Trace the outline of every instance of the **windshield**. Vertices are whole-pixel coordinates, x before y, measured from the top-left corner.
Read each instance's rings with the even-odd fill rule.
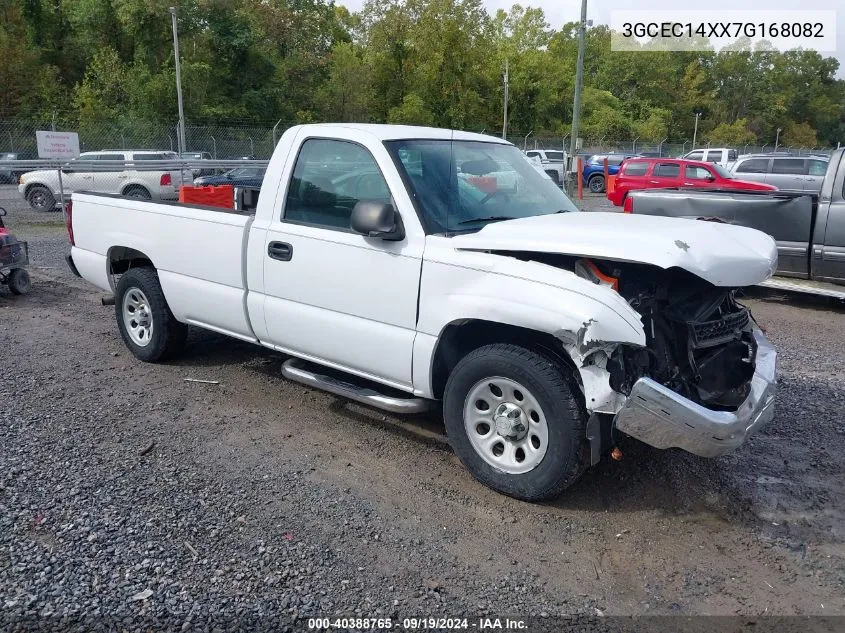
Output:
[[[512,145],[474,141],[426,140],[389,141],[385,143],[424,216],[427,228],[433,233],[475,231],[491,222],[564,212],[579,211],[554,182],[535,168],[521,151]]]

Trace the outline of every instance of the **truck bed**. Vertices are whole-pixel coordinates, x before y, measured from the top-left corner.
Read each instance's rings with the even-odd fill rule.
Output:
[[[80,273],[105,291],[114,292],[114,279],[109,270],[110,256],[119,248],[131,249],[150,261],[156,269],[170,308],[176,319],[249,340],[255,339],[245,310],[246,284],[245,242],[253,217],[225,209],[194,205],[146,201],[96,193],[74,193],[72,197],[75,245],[72,250],[73,261]]]

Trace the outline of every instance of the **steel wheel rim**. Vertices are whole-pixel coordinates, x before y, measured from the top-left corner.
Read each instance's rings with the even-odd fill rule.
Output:
[[[133,343],[141,347],[147,346],[151,341],[154,326],[150,304],[145,294],[139,289],[134,287],[127,290],[122,301],[122,310],[123,320],[126,331]]]
[[[38,191],[34,192],[31,196],[31,201],[35,207],[42,207],[46,206],[46,195],[43,191]]]
[[[596,193],[600,193],[603,188],[603,183],[601,179],[594,178],[594,179],[590,181],[590,188],[592,192]]]
[[[480,380],[471,387],[466,398],[463,413],[465,430],[473,448],[484,461],[493,467],[508,474],[521,474],[531,471],[541,463],[548,449],[549,437],[546,417],[536,397],[520,383],[507,378],[497,376]]]

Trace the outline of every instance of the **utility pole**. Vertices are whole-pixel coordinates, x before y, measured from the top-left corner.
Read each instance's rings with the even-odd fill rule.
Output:
[[[575,90],[574,94],[573,113],[570,148],[570,172],[574,167],[571,163],[575,156],[577,149],[577,141],[579,132],[581,101],[581,95],[583,80],[583,72],[585,49],[586,32],[587,14],[587,0],[581,0],[581,15],[579,35]]]
[[[181,82],[181,72],[179,46],[177,24],[177,12],[176,7],[170,7],[172,22],[173,39],[175,66],[177,96],[178,104],[178,114],[179,118],[178,131],[179,153],[186,152],[185,129],[185,123],[183,107],[183,102]]]
[[[699,118],[700,118],[701,114],[702,113],[699,112],[695,113],[695,119],[694,136],[692,142],[692,148],[690,149],[694,150],[696,145],[697,130]]]
[[[505,59],[504,82],[504,106],[503,123],[502,138],[506,139],[507,134],[508,116],[509,86],[509,79],[508,58]]]
[[[777,152],[777,150],[779,142],[779,135],[782,130],[781,128],[777,128],[776,133],[776,139],[774,147],[774,152]]]

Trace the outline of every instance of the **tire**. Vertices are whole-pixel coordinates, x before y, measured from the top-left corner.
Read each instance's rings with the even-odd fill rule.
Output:
[[[31,280],[27,271],[22,268],[15,268],[10,271],[7,282],[10,290],[13,294],[20,295],[27,294],[31,288]]]
[[[546,170],[546,172],[550,177],[556,185],[560,185],[561,183],[560,177],[558,172],[555,170]]]
[[[50,189],[42,185],[34,185],[26,192],[26,200],[32,208],[38,211],[50,211],[54,209],[56,205],[56,199]]]
[[[130,186],[124,191],[123,195],[128,198],[134,199],[147,200],[151,200],[151,195],[149,191],[145,188],[141,186]]]
[[[115,309],[118,326],[124,342],[136,358],[145,362],[157,362],[171,358],[183,349],[186,340],[188,327],[176,320],[167,304],[155,269],[148,267],[139,267],[131,269],[122,276],[117,286],[115,301]]]
[[[526,501],[539,501],[555,498],[576,481],[586,468],[584,449],[587,417],[584,405],[577,396],[578,388],[568,369],[557,362],[523,347],[509,344],[491,344],[472,351],[459,362],[449,376],[444,394],[444,420],[451,446],[463,464],[478,481],[501,493]],[[494,385],[499,388],[500,398],[495,395]],[[502,453],[496,455],[498,444]],[[523,459],[519,461],[520,449]]]
[[[588,187],[592,193],[605,193],[605,181],[604,177],[600,175],[596,175],[591,177],[588,182]]]

